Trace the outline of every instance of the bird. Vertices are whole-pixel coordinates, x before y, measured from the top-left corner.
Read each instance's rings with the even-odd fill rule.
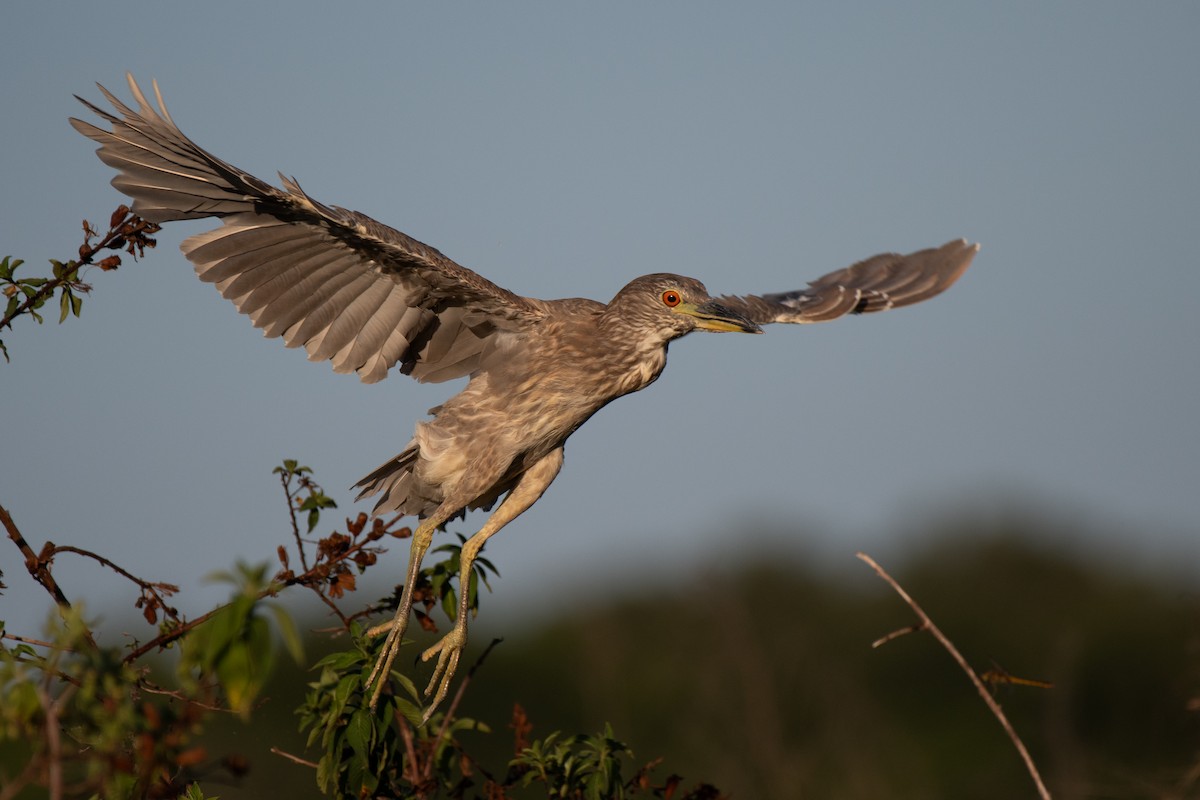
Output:
[[[293,179],[279,173],[280,189],[207,152],[182,133],[169,114],[156,81],[152,106],[131,74],[126,74],[136,110],[97,83],[113,112],[75,96],[110,128],[71,118],[72,127],[99,144],[98,158],[117,171],[111,185],[131,199],[133,212],[152,223],[214,218],[220,226],[186,238],[180,246],[202,282],[210,283],[267,337],[280,337],[288,348],[304,347],[311,361],[329,361],[335,373],[355,372],[363,383],[379,382],[395,370],[424,383],[468,379],[461,391],[430,411],[402,451],[357,482],[358,499],[375,498],[374,514],[397,513],[416,517],[404,583],[394,618],[367,631],[385,642],[366,684],[374,711],[406,632],[420,568],[435,532],[471,509],[492,512],[460,549],[459,604],[452,629],[420,656],[424,662],[437,658],[426,692],[425,722],[446,696],[467,641],[468,580],[484,542],[537,502],[561,470],[566,439],[609,402],[652,385],[664,369],[670,342],[695,331],[760,333],[767,323],[814,323],[910,305],[942,293],[965,272],[980,247],[961,239],[903,255],[883,253],[816,279],[802,289],[775,294],[711,296],[699,280],[666,272],[631,279],[608,303],[579,298],[544,300],[517,295],[445,256],[440,251],[359,212],[315,200]]]

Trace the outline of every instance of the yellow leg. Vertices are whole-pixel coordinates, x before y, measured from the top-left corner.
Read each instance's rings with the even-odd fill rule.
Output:
[[[445,519],[445,514],[439,514],[440,510],[420,523],[412,537],[408,567],[400,601],[395,616],[391,621],[369,629],[368,636],[387,634],[383,649],[366,683],[367,688],[375,684],[369,703],[369,708],[374,711],[383,688],[387,681],[393,663],[400,649],[410,616],[413,603],[412,595],[422,561],[437,528]]]
[[[489,538],[535,503],[558,474],[563,462],[563,451],[561,447],[541,459],[526,471],[500,506],[488,519],[482,528],[463,545],[460,558],[459,589],[460,593],[458,615],[453,629],[437,643],[422,653],[422,661],[427,661],[438,654],[438,660],[431,680],[425,691],[427,696],[437,687],[436,694],[425,712],[422,723],[427,722],[446,695],[467,640],[467,621],[469,602],[469,583],[474,560]]]

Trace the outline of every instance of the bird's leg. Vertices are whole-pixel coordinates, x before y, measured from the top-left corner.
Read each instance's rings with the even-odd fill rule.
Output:
[[[413,603],[413,592],[424,556],[439,525],[446,520],[440,507],[434,514],[421,522],[413,534],[405,582],[396,614],[391,621],[374,627],[367,631],[368,636],[377,636],[386,632],[387,637],[380,655],[366,683],[367,688],[375,684],[368,706],[373,712],[390,673],[391,667],[399,651],[408,623]]]
[[[463,545],[460,556],[459,589],[460,596],[457,616],[453,629],[421,655],[422,661],[427,661],[437,654],[438,660],[430,682],[425,691],[427,696],[436,689],[436,693],[426,710],[422,722],[427,722],[446,695],[467,640],[467,620],[469,609],[469,588],[474,560],[488,539],[535,503],[558,474],[563,462],[563,451],[560,447],[538,461],[523,474],[510,493],[477,533]]]

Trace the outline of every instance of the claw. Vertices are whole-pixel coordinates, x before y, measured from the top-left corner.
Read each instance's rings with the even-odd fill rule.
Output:
[[[427,696],[436,691],[423,716],[422,724],[426,723],[446,696],[451,682],[466,644],[466,627],[457,625],[438,642],[423,653],[420,659],[424,662],[431,659],[435,654],[439,657],[429,683],[424,692]]]
[[[368,636],[373,637],[387,633],[383,648],[366,682],[366,687],[376,684],[367,707],[373,712],[375,709],[396,657],[401,648],[404,633],[407,627],[407,614],[402,618],[398,616],[391,621],[374,627],[367,631]]]

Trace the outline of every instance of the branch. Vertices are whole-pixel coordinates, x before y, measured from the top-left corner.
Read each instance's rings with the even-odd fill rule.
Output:
[[[45,716],[45,731],[48,755],[48,792],[50,800],[62,800],[63,792],[62,760],[60,730],[58,715],[59,708],[57,703],[51,698],[47,690],[39,684],[36,688],[37,696],[42,705]]]
[[[901,635],[918,630],[928,630],[967,675],[986,704],[998,720],[1022,758],[1043,800],[1050,800],[1051,796],[1044,784],[1033,760],[1024,744],[983,682],[950,640],[940,630],[909,594],[876,562],[867,554],[859,551],[856,556],[871,567],[909,606],[920,620],[920,624],[888,635],[876,641],[872,646],[877,647]]]
[[[286,496],[290,520],[302,567],[306,573],[309,569],[306,553],[296,517],[296,511],[293,501],[295,496],[290,487],[291,477],[296,473],[280,470],[280,480]]]
[[[0,319],[0,330],[6,327],[11,328],[15,318],[37,308],[52,296],[59,287],[67,285],[85,292],[90,291],[90,286],[78,282],[78,270],[84,266],[92,264],[94,256],[103,249],[124,250],[136,258],[144,253],[144,248],[155,246],[156,242],[149,235],[160,231],[161,227],[132,214],[127,206],[122,205],[112,214],[109,231],[96,243],[90,242],[97,234],[84,219],[84,242],[79,249],[79,259],[62,264],[55,262],[56,276],[43,283],[21,303]],[[121,264],[119,256],[109,256],[98,265],[106,272],[116,268]]]
[[[14,542],[25,558],[25,566],[34,580],[46,589],[60,609],[70,609],[71,605],[42,559],[35,553],[23,536],[7,510],[0,504],[0,521],[4,526],[10,539]],[[97,646],[90,630],[85,629],[85,638],[92,647]]]
[[[157,607],[174,620],[179,621],[178,613],[176,609],[168,605],[159,590],[169,595],[179,592],[178,586],[161,582],[150,582],[137,577],[105,557],[88,550],[68,545],[50,545],[50,553],[46,560],[50,560],[59,552],[73,553],[94,560],[134,583],[157,602]]]
[[[297,764],[309,767],[316,769],[319,765],[315,762],[309,761],[282,750],[278,747],[272,746],[269,751]]]

